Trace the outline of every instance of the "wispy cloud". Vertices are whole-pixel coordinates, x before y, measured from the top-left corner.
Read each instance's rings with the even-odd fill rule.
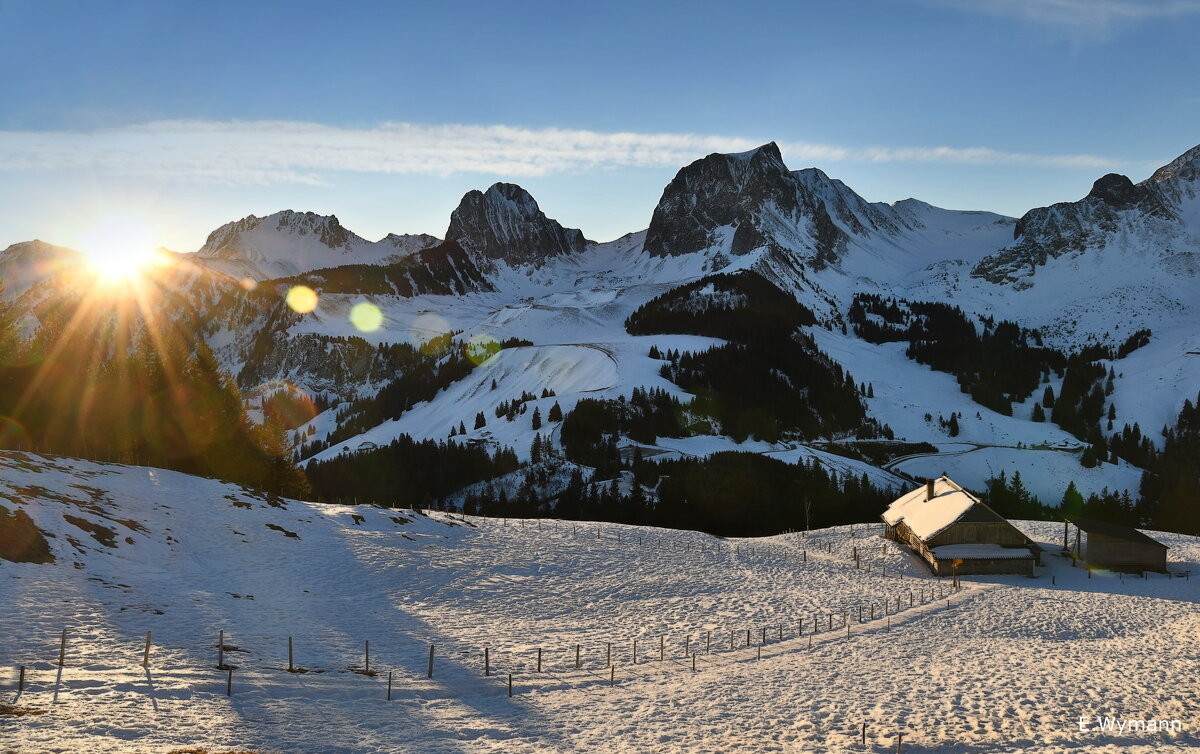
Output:
[[[762,143],[751,139],[709,135],[662,133],[605,133],[583,130],[517,128],[503,125],[422,125],[391,122],[368,128],[351,128],[301,122],[176,120],[84,132],[0,131],[0,171],[82,171],[111,176],[138,176],[185,182],[212,182],[238,185],[289,183],[324,185],[340,172],[444,175],[473,172],[513,178],[626,167],[679,167],[708,153],[746,151]],[[1106,168],[1121,164],[1118,160],[1087,154],[1044,155],[1010,152],[983,147],[853,147],[803,142],[779,142],[785,158],[794,167],[845,162],[872,163],[924,163],[1021,164],[1068,168]]]
[[[959,0],[917,0],[923,4],[964,12],[983,13],[994,16],[1017,18],[1036,23],[1060,28],[1076,33],[1102,37],[1108,35],[1120,24],[1143,20],[1167,18],[1200,13],[1200,0],[973,0],[966,2]]]

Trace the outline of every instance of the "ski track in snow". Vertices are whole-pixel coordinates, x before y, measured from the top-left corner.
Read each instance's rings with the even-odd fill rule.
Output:
[[[300,752],[853,751],[866,721],[870,750],[894,751],[894,735],[904,733],[905,751],[1184,751],[1200,747],[1199,582],[1156,575],[1147,580],[1086,573],[1048,551],[1038,577],[973,577],[951,598],[908,608],[908,592],[949,587],[869,524],[749,540],[611,524],[486,519],[267,499],[233,485],[165,471],[5,452],[0,455],[0,506],[23,509],[48,533],[57,564],[0,564],[0,700],[47,712],[39,716],[0,715],[0,751],[163,751],[186,747]],[[1184,734],[1078,732],[1079,715],[1180,718]],[[1200,539],[1162,533],[1174,569],[1197,569]],[[63,518],[67,513],[117,530],[117,547],[107,548]],[[225,673],[213,667],[220,628],[232,650],[234,696],[225,697]],[[1060,524],[1021,523],[1040,542],[1062,541]],[[68,628],[66,666],[56,684],[59,631]],[[374,678],[359,674],[364,640],[370,640]],[[310,673],[287,673],[287,636],[294,636],[296,664]],[[140,666],[145,630],[154,631],[149,672]],[[616,686],[608,687],[606,643],[613,642]],[[27,665],[27,689],[15,700],[16,667]],[[902,612],[884,617],[882,600],[900,597]],[[429,644],[436,645],[435,678],[425,678]],[[483,647],[488,646],[494,677],[483,677]],[[701,651],[693,674],[684,641]],[[394,672],[393,702],[385,701],[388,670]],[[703,653],[704,635],[712,631],[712,653]],[[575,644],[581,645],[582,669],[574,668]],[[537,647],[543,648],[543,672],[536,673]],[[632,664],[632,640],[638,639],[639,663]],[[516,696],[506,696],[510,671]],[[855,547],[865,568],[854,569]]]

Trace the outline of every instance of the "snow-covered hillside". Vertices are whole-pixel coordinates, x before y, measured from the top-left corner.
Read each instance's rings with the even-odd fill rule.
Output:
[[[261,218],[251,215],[214,230],[194,257],[197,263],[238,279],[248,278],[256,281],[293,276],[313,270],[352,264],[384,264],[398,261],[411,254],[439,243],[437,238],[425,234],[409,235],[390,234],[377,242],[369,242],[343,227],[335,216],[321,216],[314,213],[286,210]]]
[[[949,586],[868,525],[748,540],[725,540],[696,533],[606,524],[486,519],[363,506],[344,507],[266,497],[232,485],[160,470],[2,452],[0,459],[0,501],[6,521],[19,510],[47,534],[53,564],[0,562],[0,746],[25,751],[547,752],[552,751],[856,751],[865,723],[869,750],[892,751],[900,734],[905,751],[1157,752],[1200,747],[1200,665],[1192,648],[1200,638],[1200,581],[1154,574],[1146,580],[1072,568],[1054,553],[1062,527],[1053,523],[1018,524],[1047,549],[1036,577],[966,577],[963,592],[948,595]],[[1168,546],[1171,571],[1200,575],[1200,539],[1151,532]],[[1102,717],[1180,720],[1181,733],[1091,730]],[[217,667],[217,633],[223,630],[233,679]],[[141,667],[147,630],[153,632],[148,668]],[[289,637],[293,642],[296,673],[287,673]],[[430,646],[434,647],[434,677],[426,677]],[[26,666],[25,691],[16,690],[21,665]],[[363,674],[367,640],[373,677]],[[65,665],[56,664],[65,627]]]

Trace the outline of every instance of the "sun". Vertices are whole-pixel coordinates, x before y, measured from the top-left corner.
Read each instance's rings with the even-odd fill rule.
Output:
[[[81,250],[87,257],[92,267],[104,278],[110,280],[124,280],[136,274],[154,259],[155,252],[154,233],[143,219],[134,215],[109,214],[103,216],[95,227],[81,237]]]

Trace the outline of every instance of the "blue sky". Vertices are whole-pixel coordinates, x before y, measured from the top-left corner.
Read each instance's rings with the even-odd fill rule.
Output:
[[[208,231],[231,219],[289,208],[337,214],[347,227],[371,239],[389,232],[442,232],[462,193],[504,179],[526,186],[548,214],[600,241],[645,227],[663,187],[680,166],[711,151],[734,151],[775,139],[791,168],[818,166],[875,202],[915,197],[946,207],[1020,214],[1031,207],[1080,198],[1104,172],[1123,172],[1138,180],[1200,141],[1199,0],[927,0],[786,2],[416,3],[71,2],[0,0],[0,246],[35,237],[72,246],[106,213],[145,217],[159,243],[178,250],[198,249]]]

